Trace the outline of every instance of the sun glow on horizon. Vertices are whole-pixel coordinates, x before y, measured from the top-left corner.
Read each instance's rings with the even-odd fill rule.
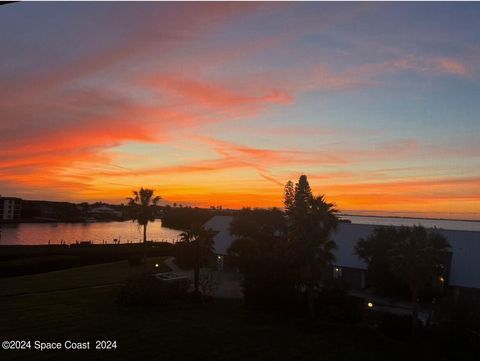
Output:
[[[380,5],[313,3],[275,4],[223,3],[53,4],[18,3],[1,8],[0,19],[2,58],[0,65],[0,194],[28,199],[123,202],[132,190],[143,186],[155,189],[165,202],[207,207],[220,205],[225,208],[258,207],[282,207],[284,183],[306,173],[315,194],[323,194],[342,211],[470,219],[480,219],[480,107],[477,97],[480,87],[480,55],[471,49],[480,48],[480,40],[459,23],[480,31],[478,4],[455,5],[459,24],[448,22],[448,9],[432,4],[392,4],[386,8]]]

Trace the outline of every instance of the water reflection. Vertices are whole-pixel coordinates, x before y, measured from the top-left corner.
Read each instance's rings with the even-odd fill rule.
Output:
[[[41,223],[1,224],[0,240],[0,244],[25,244],[29,245],[40,244],[59,244],[64,241],[67,244],[74,243],[77,241],[91,241],[96,244],[103,243],[114,243],[114,239],[118,240],[122,243],[135,242],[139,242],[143,240],[143,229],[136,224],[130,221],[123,222],[74,223]],[[149,240],[172,242],[176,241],[180,232],[166,227],[162,227],[160,219],[148,225],[147,236]]]

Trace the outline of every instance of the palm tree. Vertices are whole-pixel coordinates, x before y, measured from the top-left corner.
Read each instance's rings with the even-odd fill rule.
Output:
[[[312,193],[306,176],[302,174],[292,194],[292,183],[287,183],[285,204],[287,207],[286,212],[288,220],[289,238],[292,248],[293,254],[298,266],[299,278],[299,282],[304,285],[307,293],[308,310],[311,318],[315,317],[315,289],[322,277],[322,271],[325,267],[333,262],[335,257],[333,253],[336,248],[335,242],[330,239],[331,232],[337,228],[338,220],[335,214],[338,211],[334,208],[334,204],[326,202],[323,195],[315,197]]]
[[[161,198],[160,196],[154,196],[154,190],[145,188],[142,187],[139,191],[133,191],[133,197],[126,198],[128,201],[128,205],[130,209],[130,213],[133,221],[136,221],[139,225],[143,226],[143,242],[146,243],[147,241],[147,226],[149,222],[154,222],[156,214],[156,207]]]
[[[429,282],[431,282],[433,277],[438,275],[439,270],[443,268],[445,261],[445,257],[450,247],[445,237],[437,232],[428,232],[426,228],[422,226],[416,226],[409,228],[403,227],[398,231],[402,235],[399,240],[393,244],[389,255],[392,271],[401,276],[404,281],[410,289],[413,316],[412,319],[412,330],[415,331],[417,322],[418,312],[418,296],[420,289],[424,287]]]
[[[186,230],[180,234],[180,240],[186,247],[189,263],[193,266],[194,274],[194,283],[195,293],[199,293],[199,284],[200,268],[207,263],[209,256],[213,254],[213,240],[215,233],[210,229],[206,229],[202,226],[198,224],[193,224],[190,229]]]

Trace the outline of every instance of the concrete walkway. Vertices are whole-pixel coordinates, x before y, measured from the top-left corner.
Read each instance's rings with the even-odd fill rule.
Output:
[[[201,268],[200,273],[200,278],[209,273],[216,279],[218,286],[216,290],[210,296],[221,298],[242,299],[243,295],[241,284],[241,277],[238,273],[227,271],[218,271],[214,269],[206,268]],[[185,270],[178,267],[174,262],[175,258],[171,257],[164,261],[172,272],[186,277],[193,281],[194,275],[192,270]]]

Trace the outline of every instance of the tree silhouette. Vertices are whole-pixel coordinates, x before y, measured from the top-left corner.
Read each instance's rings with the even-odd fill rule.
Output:
[[[415,226],[410,228],[405,232],[405,236],[400,239],[400,242],[395,243],[392,248],[390,254],[392,269],[395,273],[400,274],[411,291],[411,299],[413,306],[413,327],[415,328],[417,320],[418,310],[418,294],[420,289],[436,275],[438,271],[442,268],[446,253],[450,247],[445,237],[437,232],[428,232],[423,226]]]
[[[445,237],[436,231],[428,231],[424,226],[415,226],[411,227],[379,227],[370,237],[365,240],[360,240],[357,246],[356,251],[359,256],[364,259],[370,264],[377,262],[380,256],[387,260],[391,272],[396,275],[409,287],[413,311],[412,324],[413,331],[415,330],[417,321],[418,311],[418,301],[419,291],[429,283],[432,283],[433,277],[438,276],[442,273],[445,268],[446,255],[450,247]],[[384,242],[388,245],[380,253],[378,245]],[[391,237],[394,241],[385,240],[385,236]]]
[[[393,226],[383,227],[375,227],[373,231],[368,237],[359,239],[355,248],[355,253],[368,264],[367,275],[367,280],[370,285],[374,287],[377,294],[393,298],[404,298],[410,296],[408,288],[402,280],[392,271],[389,257],[390,251],[395,243],[399,242],[399,238],[404,236]]]
[[[192,266],[194,270],[194,284],[195,292],[199,293],[199,284],[200,268],[206,264],[209,258],[213,253],[213,240],[215,233],[210,229],[206,229],[199,224],[193,224],[190,229],[186,230],[180,234],[180,240],[181,244],[178,246],[183,247],[184,252],[183,255],[184,261],[188,266]]]
[[[285,210],[288,216],[289,213],[293,208],[295,197],[295,192],[294,185],[292,181],[288,181],[285,186],[284,195],[284,204]]]
[[[236,237],[228,251],[230,261],[238,267],[243,277],[242,283],[246,307],[251,309],[264,310],[280,310],[284,312],[292,309],[297,301],[296,281],[292,259],[286,237],[286,221],[284,213],[278,209],[255,209],[245,208],[236,214],[230,225],[230,233]]]
[[[308,311],[311,318],[315,318],[315,289],[321,280],[323,269],[334,261],[335,242],[330,239],[330,234],[337,227],[338,221],[333,203],[327,203],[323,196],[314,197],[306,176],[302,174],[292,193],[292,182],[287,183],[285,190],[285,201],[288,229],[288,238],[292,248],[293,257],[297,264],[298,278],[300,285],[305,287],[307,295]]]
[[[156,207],[161,198],[160,196],[154,196],[154,190],[145,188],[142,187],[139,191],[132,191],[133,197],[126,198],[128,202],[129,212],[132,220],[137,222],[139,225],[143,226],[143,242],[146,243],[147,241],[147,226],[149,222],[154,222],[156,214]]]

